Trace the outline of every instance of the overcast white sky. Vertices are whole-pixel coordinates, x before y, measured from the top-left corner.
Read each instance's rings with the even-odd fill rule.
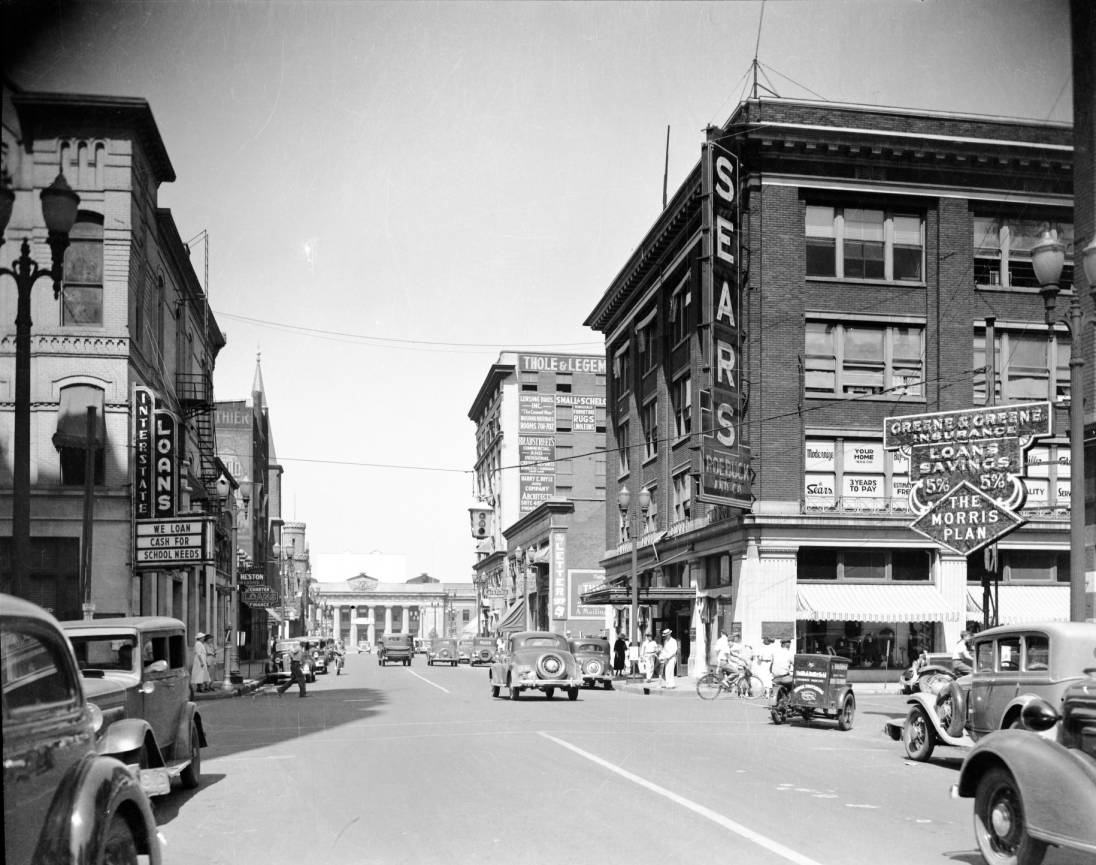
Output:
[[[217,362],[215,390],[219,400],[248,397],[259,350],[278,454],[285,468],[285,518],[306,521],[313,552],[406,554],[409,577],[424,571],[443,580],[469,580],[474,557],[466,510],[471,498],[475,431],[466,414],[490,365],[504,348],[600,351],[603,343],[581,324],[660,210],[666,126],[670,125],[670,193],[698,160],[703,127],[724,121],[745,94],[755,45],[772,89],[784,96],[1067,121],[1072,117],[1066,0],[971,2],[773,2],[761,3],[573,3],[192,2],[142,2],[51,3],[24,56],[5,59],[7,73],[23,88],[143,97],[149,101],[179,179],[161,189],[160,204],[171,208],[184,240],[206,229],[210,239],[210,302],[229,341]],[[195,244],[194,267],[202,275],[202,246]]]

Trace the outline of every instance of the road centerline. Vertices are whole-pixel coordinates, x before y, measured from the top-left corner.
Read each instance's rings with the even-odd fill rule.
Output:
[[[412,675],[424,682],[438,689],[447,694],[451,693],[449,690],[426,678],[417,673],[413,670],[408,670]]]
[[[707,819],[728,830],[797,865],[821,865],[816,861],[709,808],[663,788],[627,770],[561,739],[543,731],[537,731],[539,735],[608,770]]]

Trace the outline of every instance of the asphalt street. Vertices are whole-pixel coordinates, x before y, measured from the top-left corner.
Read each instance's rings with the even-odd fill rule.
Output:
[[[771,724],[765,705],[728,697],[706,703],[690,692],[645,695],[633,690],[583,691],[576,702],[526,692],[519,701],[490,698],[487,668],[428,667],[420,656],[411,667],[377,665],[374,655],[350,655],[343,676],[321,676],[302,701],[294,689],[279,697],[269,686],[244,696],[200,703],[210,745],[203,753],[203,783],[197,791],[174,790],[156,806],[169,865],[200,862],[210,865],[393,865],[397,863],[647,863],[712,858],[762,865],[843,865],[851,862],[980,863],[971,828],[971,801],[948,798],[963,753],[945,748],[927,765],[906,761],[901,746],[882,735],[884,720],[905,714],[903,698],[894,694],[859,694],[855,727],[841,733],[832,722]],[[1052,848],[1046,865],[1090,865],[1092,861]]]

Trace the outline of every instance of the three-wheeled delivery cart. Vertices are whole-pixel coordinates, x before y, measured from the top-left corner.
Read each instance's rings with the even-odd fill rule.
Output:
[[[792,716],[800,716],[809,724],[812,718],[819,717],[836,720],[839,730],[846,731],[852,728],[855,711],[855,698],[847,676],[850,660],[840,656],[816,654],[795,654],[792,674],[774,682],[777,689],[770,707],[773,724],[782,724]]]

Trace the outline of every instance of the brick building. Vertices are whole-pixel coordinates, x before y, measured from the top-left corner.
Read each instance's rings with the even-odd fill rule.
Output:
[[[605,493],[605,357],[593,355],[504,352],[490,369],[467,416],[476,424],[477,459],[475,467],[477,499],[492,509],[477,549],[475,576],[484,608],[483,631],[535,629],[577,633],[601,633],[611,622],[603,605],[581,604],[580,593],[603,578],[598,561],[602,552],[602,517]]]
[[[50,258],[37,194],[60,172],[80,198],[78,217],[66,253],[60,303],[43,282],[32,291],[31,376],[31,560],[28,584],[20,592],[61,618],[81,618],[81,540],[93,540],[89,582],[94,615],[161,614],[184,619],[190,630],[216,633],[218,654],[231,616],[232,542],[219,516],[224,505],[218,487],[223,468],[217,458],[212,421],[212,371],[224,340],[170,211],[157,205],[158,187],[176,177],[148,103],[140,98],[25,92],[4,82],[2,112],[3,179],[16,193],[5,253],[27,237],[33,258],[47,267]],[[0,284],[0,535],[0,573],[10,575],[14,408],[11,395],[16,299],[15,283],[5,275]],[[205,529],[202,562],[162,564],[151,549],[140,550],[140,518],[178,519]],[[92,445],[93,516],[91,538],[83,538],[86,450]],[[96,427],[91,443],[85,433],[88,407],[95,407]]]
[[[636,537],[641,627],[675,629],[694,672],[706,663],[719,630],[738,631],[756,647],[764,636],[792,636],[797,650],[842,651],[861,667],[902,666],[919,649],[951,647],[966,622],[982,622],[986,557],[948,550],[912,530],[910,456],[883,446],[886,417],[964,410],[987,406],[987,374],[992,365],[997,405],[1051,401],[1055,435],[1038,439],[1026,450],[1024,525],[999,542],[999,619],[1068,618],[1070,480],[1067,412],[1070,338],[1061,325],[1048,332],[1029,253],[1042,232],[1051,230],[1068,248],[1063,287],[1072,284],[1071,129],[1061,124],[765,98],[744,101],[722,127],[709,129],[697,164],[584,322],[605,336],[610,372],[608,399],[609,502],[625,487],[648,490],[652,501]],[[632,544],[626,515],[606,508],[606,582],[585,598],[625,608],[629,599]],[[996,349],[987,363],[987,333]]]

